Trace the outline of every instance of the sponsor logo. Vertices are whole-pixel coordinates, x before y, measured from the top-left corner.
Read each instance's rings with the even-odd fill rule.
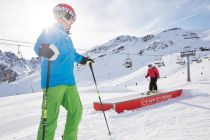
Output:
[[[72,16],[76,16],[75,15],[73,11],[68,9],[69,8],[58,6],[56,8],[55,6],[55,11],[58,11],[56,12],[62,15],[66,15],[64,14],[68,13]]]
[[[157,103],[168,100],[172,98],[172,95],[167,95],[163,96],[155,97],[151,99],[146,99],[142,101],[141,100],[141,105],[142,107],[151,105]]]

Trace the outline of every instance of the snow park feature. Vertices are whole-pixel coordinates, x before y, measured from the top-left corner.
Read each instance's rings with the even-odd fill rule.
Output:
[[[121,113],[125,111],[123,110],[132,110],[148,106],[165,101],[175,98],[179,96],[181,96],[182,90],[174,90],[176,91],[162,92],[158,92],[158,93],[154,95],[150,95],[145,97],[142,97],[142,94],[129,95],[127,96],[115,98],[114,99],[104,100],[102,104],[98,102],[94,102],[93,105],[95,110],[98,111],[105,111],[110,109],[114,109],[117,113]]]

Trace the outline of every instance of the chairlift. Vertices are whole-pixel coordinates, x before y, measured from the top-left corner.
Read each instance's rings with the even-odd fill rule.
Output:
[[[130,57],[129,58],[129,54],[126,59],[124,61],[123,66],[126,68],[132,68],[132,61]]]
[[[20,45],[18,45],[18,47],[17,60],[19,60],[23,58],[22,52],[21,54],[20,50]]]
[[[160,67],[164,66],[164,63],[162,62],[157,62],[153,64],[158,65],[156,66]]]
[[[177,57],[177,61],[183,61],[183,58],[181,57]]]
[[[199,63],[203,62],[201,61],[203,60],[199,57],[197,57],[193,56],[191,60],[194,62]]]
[[[202,59],[197,59],[196,61],[197,63],[201,63],[202,61]]]
[[[155,60],[159,60],[157,61],[159,62],[153,63],[159,67],[165,66],[165,64],[162,58],[162,56],[159,58]]]
[[[143,55],[144,51],[145,50],[140,50],[138,54],[141,55]]]
[[[185,62],[182,57],[177,57],[177,61],[176,64],[184,65],[185,63]]]
[[[184,60],[182,61],[177,61],[176,64],[185,65],[185,61]]]

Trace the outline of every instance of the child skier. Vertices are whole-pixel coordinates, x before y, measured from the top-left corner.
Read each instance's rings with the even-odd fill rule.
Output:
[[[50,61],[51,67],[50,66],[49,83],[48,93],[47,100],[47,106],[46,123],[45,132],[43,132],[43,116],[44,112],[43,108],[44,104],[42,106],[42,116],[37,136],[37,140],[43,140],[43,133],[45,133],[44,140],[53,140],[57,124],[57,120],[59,112],[60,104],[67,110],[67,116],[65,128],[63,136],[63,140],[77,140],[78,126],[81,120],[82,114],[82,106],[79,95],[77,89],[73,72],[74,66],[74,62],[77,62],[81,64],[85,64],[88,62],[94,62],[91,58],[84,57],[76,52],[71,39],[68,35],[72,24],[73,24],[76,19],[76,15],[74,9],[70,5],[61,3],[56,6],[53,10],[54,15],[57,22],[51,27],[43,30],[43,31],[38,38],[34,48],[36,54],[43,58],[41,66],[41,86],[43,90],[44,94],[44,99],[46,95],[47,69],[48,61]]]
[[[151,64],[148,65],[149,68],[146,76],[145,77],[146,79],[149,75],[150,79],[149,88],[149,92],[156,92],[158,90],[157,83],[156,83],[158,78],[160,77],[159,74],[159,72],[157,68]]]

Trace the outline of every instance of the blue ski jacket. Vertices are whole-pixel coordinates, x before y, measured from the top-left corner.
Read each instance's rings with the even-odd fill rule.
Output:
[[[52,61],[51,62],[50,76],[49,87],[55,87],[61,85],[74,85],[76,84],[73,71],[74,71],[74,62],[78,62],[79,63],[82,61],[83,57],[82,55],[78,54],[74,48],[73,44],[71,39],[66,32],[63,25],[58,23],[56,23],[56,24],[49,28],[43,30],[43,31],[38,38],[36,43],[34,49],[37,55],[39,54],[39,50],[41,46],[41,44],[53,44],[58,48],[59,54],[56,60]],[[48,61],[46,58],[43,58],[41,64],[41,85],[42,89],[46,88],[47,71],[47,67]]]

